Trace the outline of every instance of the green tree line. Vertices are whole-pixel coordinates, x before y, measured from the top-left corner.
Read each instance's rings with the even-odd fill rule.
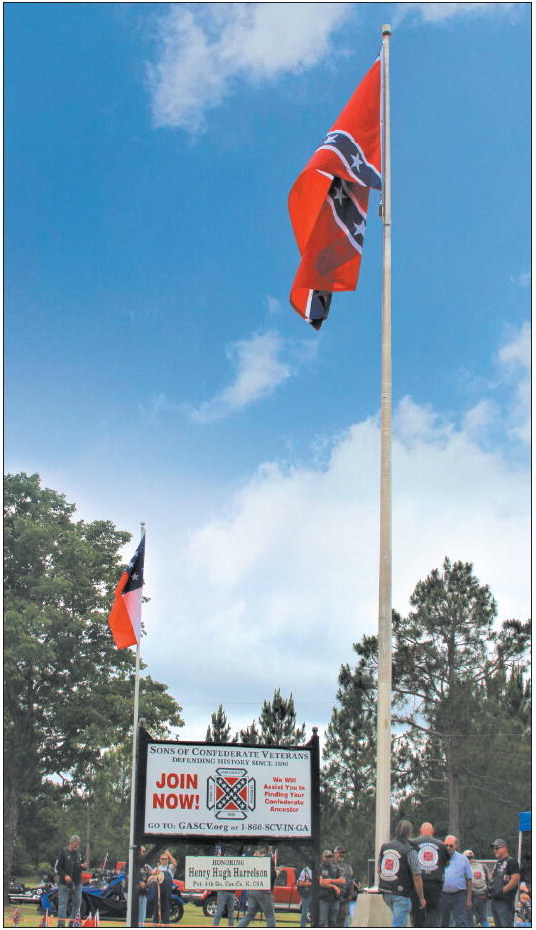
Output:
[[[131,651],[115,649],[106,620],[121,567],[120,553],[130,537],[107,521],[86,522],[75,519],[75,507],[60,494],[42,486],[38,475],[6,475],[4,494],[5,560],[4,687],[4,889],[11,873],[51,864],[69,833],[78,831],[93,865],[107,853],[111,862],[124,858],[128,843],[130,785],[131,727],[134,657]],[[498,626],[496,605],[489,588],[475,577],[472,564],[447,560],[415,586],[407,617],[393,614],[393,821],[404,815],[417,825],[431,819],[439,836],[452,831],[480,856],[487,856],[490,840],[500,834],[516,849],[517,812],[531,807],[529,624],[511,618]],[[336,705],[325,734],[321,778],[322,846],[344,845],[360,879],[366,881],[366,860],[374,857],[377,637],[365,636],[353,645],[354,659],[340,666]],[[249,725],[234,732],[221,703],[211,717],[205,741],[288,746],[305,743],[305,724],[299,726],[292,694],[286,699],[277,687]],[[163,684],[141,675],[140,713],[153,736],[167,737],[182,724],[181,709]]]
[[[4,896],[14,867],[54,861],[68,834],[78,831],[99,857],[105,849],[121,858],[128,847],[129,749],[131,739],[134,657],[131,649],[116,650],[106,621],[121,569],[120,551],[131,536],[116,529],[110,521],[99,520],[90,523],[75,519],[75,507],[62,495],[41,485],[40,476],[21,473],[4,477],[4,848]],[[182,725],[181,710],[164,685],[144,675],[140,683],[140,713],[153,733],[163,735]]]

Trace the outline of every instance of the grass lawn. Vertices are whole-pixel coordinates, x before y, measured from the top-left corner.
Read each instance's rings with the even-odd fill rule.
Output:
[[[194,927],[212,927],[212,918],[205,917],[201,908],[191,904],[186,904],[183,920],[179,924],[168,925],[177,928]],[[38,912],[35,905],[20,905],[21,917],[19,927],[38,927],[42,917]],[[297,927],[299,923],[299,914],[292,912],[276,912],[277,926],[288,927]],[[8,928],[13,927],[12,916],[16,909],[15,905],[8,905],[4,910],[4,916],[3,927]],[[99,926],[121,928],[125,926],[124,921],[115,921],[102,919]],[[256,920],[250,925],[254,927],[265,927],[265,921]],[[57,927],[57,917],[49,917],[49,927]],[[225,919],[219,926],[223,927],[228,926]],[[153,927],[153,923],[147,923],[145,927]]]

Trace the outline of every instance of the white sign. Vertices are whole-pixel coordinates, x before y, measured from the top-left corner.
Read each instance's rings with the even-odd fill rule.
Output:
[[[214,890],[270,890],[271,884],[271,862],[270,857],[220,857],[185,856],[185,891]]]
[[[143,833],[147,835],[203,835],[227,837],[307,839],[312,837],[311,810],[311,754],[309,750],[226,745],[151,742],[147,747],[147,769]]]

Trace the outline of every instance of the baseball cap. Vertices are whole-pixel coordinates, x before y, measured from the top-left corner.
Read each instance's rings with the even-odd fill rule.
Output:
[[[335,847],[334,848],[334,852],[346,852],[345,847],[339,845]]]
[[[474,858],[474,852],[470,849],[466,849],[463,854],[464,856]]]
[[[327,849],[328,850],[324,850],[322,854],[325,857],[329,857],[333,856],[333,854],[331,850]]]
[[[489,845],[494,848],[499,848],[507,845],[504,839],[497,838]]]

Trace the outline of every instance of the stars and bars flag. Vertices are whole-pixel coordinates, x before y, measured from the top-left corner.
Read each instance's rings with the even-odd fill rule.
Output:
[[[12,916],[12,922],[14,927],[19,927],[20,923],[21,915],[21,911],[19,907],[17,907],[13,913]]]
[[[359,274],[370,188],[381,190],[381,124],[380,113],[382,60],[379,56],[293,185],[289,197],[289,212],[301,259],[291,291],[291,304],[315,329],[319,329],[328,314],[333,292],[356,289]]]
[[[133,557],[121,577],[116,589],[114,602],[108,620],[115,644],[120,649],[139,643],[141,636],[141,614],[145,545],[145,534],[144,534]]]

